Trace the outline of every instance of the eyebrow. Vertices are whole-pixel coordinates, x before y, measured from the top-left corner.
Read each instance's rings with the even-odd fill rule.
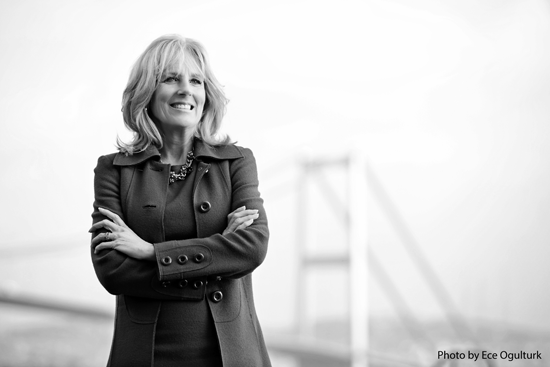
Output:
[[[168,76],[179,76],[180,74],[179,72],[173,71],[166,71],[162,74]]]
[[[178,72],[174,71],[168,71],[162,74],[165,76],[174,76],[181,77],[182,74]],[[192,78],[198,78],[203,79],[204,77],[202,74],[198,73],[193,73],[189,75]]]

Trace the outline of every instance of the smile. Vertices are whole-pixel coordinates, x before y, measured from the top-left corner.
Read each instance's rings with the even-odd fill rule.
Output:
[[[193,110],[194,107],[192,105],[184,103],[173,103],[175,104],[170,104],[170,106],[176,109],[181,110],[188,111]]]

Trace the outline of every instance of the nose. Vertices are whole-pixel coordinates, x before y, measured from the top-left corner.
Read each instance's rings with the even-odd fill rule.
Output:
[[[179,87],[177,93],[181,95],[191,95],[191,91],[189,79],[188,81],[187,78],[182,78],[179,83],[178,86]]]

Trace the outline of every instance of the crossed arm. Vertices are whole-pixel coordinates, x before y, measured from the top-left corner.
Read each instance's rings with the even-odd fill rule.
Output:
[[[119,171],[107,157],[100,158],[95,171],[95,202],[94,223],[90,229],[93,237],[91,242],[92,258],[98,278],[104,287],[111,293],[159,299],[182,299],[178,293],[171,296],[155,291],[156,284],[166,280],[218,276],[237,278],[252,272],[264,259],[267,248],[268,232],[263,202],[258,191],[257,172],[254,158],[250,150],[245,150],[245,158],[235,163],[232,172],[232,207],[236,209],[228,215],[227,224],[224,232],[207,237],[164,242],[152,244],[142,239],[125,223],[120,202]],[[159,254],[193,250],[198,248],[205,249],[208,259],[199,267],[159,266]]]
[[[101,232],[92,239],[91,245],[96,256],[101,250],[110,249],[118,251],[130,257],[138,260],[155,261],[156,258],[153,244],[145,241],[138,236],[133,230],[126,225],[119,215],[108,210],[100,207],[99,212],[107,218],[93,224],[89,231],[91,233],[104,229],[107,231]],[[259,215],[257,209],[247,209],[243,206],[228,214],[228,224],[223,233],[225,235],[250,226]]]

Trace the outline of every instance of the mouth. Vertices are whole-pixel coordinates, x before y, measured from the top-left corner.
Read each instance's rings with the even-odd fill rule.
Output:
[[[173,103],[169,105],[177,110],[186,111],[190,111],[194,109],[194,106],[190,105],[192,104],[184,103]]]

